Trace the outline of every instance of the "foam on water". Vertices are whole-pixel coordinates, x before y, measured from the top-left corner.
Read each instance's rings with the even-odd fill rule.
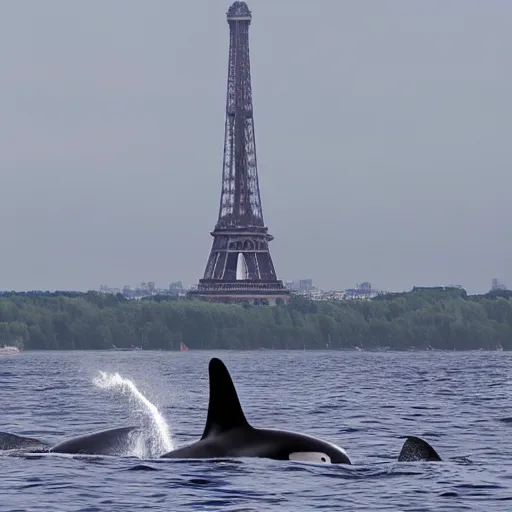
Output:
[[[157,456],[167,452],[173,450],[173,442],[170,434],[168,425],[156,406],[152,403],[140,392],[132,381],[123,377],[118,373],[111,374],[100,371],[100,376],[93,380],[94,384],[101,389],[118,390],[127,395],[132,400],[143,406],[142,412],[149,416],[152,421],[151,435],[151,439],[138,438],[135,442],[134,450],[138,456]]]

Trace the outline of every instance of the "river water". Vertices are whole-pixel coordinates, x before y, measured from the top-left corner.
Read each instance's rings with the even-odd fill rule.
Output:
[[[156,406],[165,419],[175,447],[200,438],[205,423],[208,394],[208,362],[213,355],[221,358],[230,370],[248,420],[252,425],[289,429],[324,438],[345,448],[354,466],[325,466],[258,459],[241,459],[222,462],[143,460],[132,457],[78,457],[55,455],[0,456],[0,511],[189,511],[305,511],[328,510],[379,511],[512,510],[512,354],[504,352],[284,352],[141,352],[32,352],[0,358],[0,430],[55,441],[101,429],[149,421],[141,405],[118,391],[101,389],[93,383],[100,371],[115,372],[133,381],[139,391]],[[438,463],[396,463],[404,435],[418,435],[430,442],[445,461]]]

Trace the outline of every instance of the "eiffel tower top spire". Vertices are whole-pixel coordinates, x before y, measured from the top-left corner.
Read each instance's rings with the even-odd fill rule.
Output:
[[[249,27],[252,17],[250,10],[245,2],[237,1],[232,4],[227,13],[227,18],[230,28],[229,62],[228,68],[225,129],[222,187],[217,228],[229,228],[245,226],[264,226],[258,178],[253,112],[249,48]]]
[[[251,13],[245,1],[235,1],[230,7],[227,12],[227,21],[238,20],[248,20],[250,21],[252,17]]]

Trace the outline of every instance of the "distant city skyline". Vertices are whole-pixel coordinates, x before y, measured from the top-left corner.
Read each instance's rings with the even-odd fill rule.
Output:
[[[512,147],[509,142],[512,35],[512,2],[498,1],[409,2],[402,0],[366,3],[354,0],[306,2],[248,0],[253,16],[250,38],[254,112],[259,175],[265,223],[275,238],[270,248],[278,277],[284,280],[309,275],[320,289],[347,289],[363,279],[389,291],[411,290],[413,286],[461,284],[469,293],[486,293],[493,277],[512,287],[511,188]],[[227,65],[228,31],[225,14],[232,0],[181,2],[126,0],[122,2],[27,1],[5,3],[0,20],[0,51],[2,60],[0,217],[2,224],[0,290],[87,290],[105,283],[124,285],[150,275],[157,284],[180,278],[189,287],[203,275],[219,204]]]
[[[179,279],[164,280],[158,281],[150,279],[140,280],[135,279],[125,283],[104,282],[99,284],[95,283],[91,285],[80,288],[69,288],[57,287],[41,288],[29,286],[25,288],[17,287],[11,288],[0,285],[0,291],[32,291],[36,290],[47,291],[76,291],[83,292],[105,288],[122,290],[125,286],[134,289],[142,285],[152,283],[156,289],[168,289],[179,282],[185,291],[198,284],[195,282],[189,282]],[[431,283],[427,284],[419,282],[413,283],[409,286],[405,288],[384,288],[377,285],[375,289],[387,292],[400,292],[409,291],[416,287],[461,287],[471,294],[485,293],[493,289],[509,289],[509,284],[501,279],[493,277],[488,282],[488,286],[481,290],[475,291],[470,290],[462,284],[454,282],[440,283]],[[302,280],[309,280],[313,282],[313,288],[326,291],[346,290],[356,288],[362,281],[356,281],[343,286],[333,286],[328,284],[325,286],[318,285],[316,281],[309,277],[290,278],[283,276],[282,281],[287,287],[290,282],[296,283]]]
[[[122,292],[124,288],[135,290],[144,287],[148,287],[158,291],[173,289],[189,290],[191,287],[195,287],[198,283],[187,283],[181,279],[158,282],[150,279],[119,284],[106,282],[98,285],[94,285],[82,288],[23,288],[2,288],[0,285],[0,291],[73,291],[84,292],[94,290],[109,292],[116,290]],[[462,284],[453,282],[432,284],[414,283],[410,287],[402,289],[382,288],[378,286],[371,286],[372,290],[386,293],[405,292],[410,291],[415,287],[461,287],[471,294],[486,293],[492,290],[509,290],[508,284],[497,278],[491,278],[487,288],[477,292],[470,291]],[[311,289],[323,291],[327,292],[332,291],[342,291],[354,289],[371,284],[367,282],[361,281],[340,287],[328,286],[318,286],[314,279],[307,277],[288,279],[286,277],[282,279],[286,287],[296,291],[300,289],[299,284],[302,280],[311,282]],[[289,285],[293,282],[293,286]]]
[[[288,288],[294,290],[298,290],[302,288],[301,284],[305,284],[304,289],[315,289],[325,291],[338,291],[349,290],[359,288],[368,288],[368,290],[383,292],[400,292],[409,291],[416,287],[435,287],[439,286],[446,287],[460,287],[465,289],[464,286],[458,283],[441,283],[430,285],[425,285],[417,282],[406,289],[384,289],[374,285],[366,281],[360,281],[344,287],[324,287],[318,286],[314,279],[306,277],[292,279],[283,279],[283,281]],[[127,283],[120,285],[105,283],[97,286],[75,291],[104,290],[121,290],[125,287],[135,289],[142,287],[148,287],[157,290],[180,289],[187,290],[197,285],[197,283],[187,283],[181,280],[172,280],[168,282],[158,282],[150,280],[144,280],[139,282]],[[492,278],[489,282],[489,286],[483,293],[493,290],[508,289],[507,283],[497,278]]]

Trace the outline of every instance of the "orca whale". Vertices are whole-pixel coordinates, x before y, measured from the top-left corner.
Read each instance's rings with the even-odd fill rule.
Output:
[[[241,406],[234,384],[224,363],[219,358],[211,358],[209,365],[209,403],[206,424],[201,439],[193,444],[176,449],[161,456],[163,458],[178,458],[182,459],[246,457],[257,457],[273,459],[330,464],[351,464],[349,457],[343,449],[329,442],[304,434],[280,430],[255,428],[248,423]]]
[[[118,455],[126,452],[133,438],[132,434],[138,431],[139,427],[130,426],[110,429],[105,430],[71,438],[54,445],[47,442],[3,432],[0,432],[0,450],[27,450],[32,452],[43,453],[79,454],[94,455]]]

